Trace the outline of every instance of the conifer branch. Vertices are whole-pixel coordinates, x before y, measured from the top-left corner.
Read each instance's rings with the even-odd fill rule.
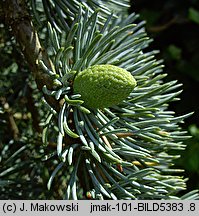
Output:
[[[10,126],[9,120],[2,121],[3,129],[5,124],[12,128],[13,137],[3,141],[4,146],[0,158],[0,196],[4,192],[9,199],[14,195],[18,198],[22,197],[48,199],[56,199],[60,198],[69,199],[135,199],[139,200],[148,199],[199,199],[198,190],[192,191],[180,197],[179,192],[186,189],[186,180],[182,175],[183,170],[173,167],[174,161],[180,157],[179,150],[184,150],[186,145],[182,142],[190,136],[180,126],[184,119],[188,117],[193,113],[176,116],[174,112],[167,109],[169,102],[177,100],[181,90],[177,89],[182,86],[175,81],[164,82],[163,61],[154,59],[158,51],[147,51],[146,49],[151,41],[144,28],[144,22],[137,22],[138,15],[134,13],[129,15],[126,10],[130,5],[129,0],[96,1],[52,0],[34,0],[30,1],[20,0],[1,0],[0,19],[2,12],[5,19],[6,26],[11,27],[12,33],[17,41],[34,77],[38,87],[39,91],[31,91],[32,83],[21,84],[16,80],[20,90],[18,96],[27,95],[28,101],[27,109],[31,112],[34,121],[23,124],[16,122],[16,127]],[[15,78],[20,76],[16,62],[13,68],[5,68],[5,78],[12,78],[8,85],[1,89],[12,94],[16,89],[12,82]],[[137,85],[132,88],[117,101],[118,95],[131,85],[124,80],[122,74],[135,79]],[[40,129],[43,125],[42,137],[32,131],[33,127]],[[4,106],[0,113],[6,115],[11,113]],[[32,103],[36,97],[38,114]],[[115,69],[110,75],[110,66]],[[27,2],[31,2],[29,11]],[[42,91],[45,98],[40,98]],[[107,103],[115,97],[111,104]],[[15,71],[13,76],[8,73]],[[97,106],[98,101],[104,102]],[[34,26],[34,22],[40,24]],[[40,45],[44,37],[45,41]],[[23,111],[27,112],[24,106]]]
[[[49,59],[47,54],[41,44],[37,33],[34,27],[26,5],[26,1],[22,0],[8,0],[2,2],[3,9],[4,13],[5,21],[6,24],[11,27],[13,35],[14,35],[17,41],[20,45],[21,49],[35,79],[38,89],[42,92],[42,88],[45,84],[50,90],[53,85],[52,79],[45,73],[40,69],[39,64],[39,60],[42,60],[48,67],[52,69],[52,65]],[[57,105],[56,106],[56,101],[52,98],[45,95],[45,99],[56,109]]]

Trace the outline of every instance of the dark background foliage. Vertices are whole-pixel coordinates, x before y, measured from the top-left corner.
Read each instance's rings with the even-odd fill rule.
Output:
[[[188,186],[189,189],[199,188],[199,128],[199,102],[198,98],[199,88],[199,12],[199,0],[166,0],[162,1],[156,0],[141,0],[137,1],[133,0],[131,4],[131,12],[134,11],[140,14],[140,18],[146,20],[146,26],[148,34],[154,39],[150,48],[161,50],[157,58],[164,59],[165,71],[168,75],[167,79],[171,80],[176,79],[183,84],[183,91],[180,96],[181,100],[170,104],[170,109],[174,110],[178,116],[178,114],[183,114],[194,111],[194,114],[186,120],[183,127],[188,128],[189,133],[194,137],[186,141],[187,147],[186,151],[182,153],[182,158],[176,163],[186,170],[185,175],[189,177]]]

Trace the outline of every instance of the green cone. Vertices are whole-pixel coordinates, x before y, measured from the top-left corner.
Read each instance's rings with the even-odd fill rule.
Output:
[[[103,108],[118,104],[128,96],[132,91],[136,85],[136,81],[130,72],[116,66],[110,65],[96,65],[88,68],[78,73],[74,80],[74,92],[81,94],[82,98],[84,101],[84,105],[91,108]]]

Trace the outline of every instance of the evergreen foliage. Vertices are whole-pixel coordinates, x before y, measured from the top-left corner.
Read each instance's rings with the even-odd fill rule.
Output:
[[[199,197],[197,191],[186,193],[179,193],[186,189],[186,181],[181,170],[173,167],[176,159],[180,157],[180,151],[185,149],[184,140],[188,138],[187,132],[182,130],[180,125],[191,113],[178,116],[172,111],[168,110],[168,103],[179,99],[181,85],[176,81],[164,82],[163,62],[154,58],[158,51],[148,51],[148,47],[151,40],[146,34],[143,22],[138,21],[138,17],[135,13],[128,15],[129,2],[125,0],[117,1],[102,1],[32,0],[27,11],[24,0],[18,1],[22,4],[16,5],[14,0],[3,2],[2,6],[5,22],[1,26],[2,38],[1,45],[2,53],[6,53],[5,57],[1,56],[3,61],[1,77],[0,144],[1,153],[0,158],[0,199],[7,199],[110,199],[195,199]],[[73,85],[75,76],[92,65],[112,65],[125,69],[131,73],[138,84],[127,98],[119,104],[99,109],[85,106],[80,94],[74,93]],[[23,35],[16,31],[14,24],[20,23],[33,33],[29,41],[28,33]],[[13,18],[9,17],[15,9],[17,15]],[[19,14],[16,10],[23,11],[23,17]],[[26,16],[29,22],[23,21]],[[11,35],[15,36],[16,40]]]

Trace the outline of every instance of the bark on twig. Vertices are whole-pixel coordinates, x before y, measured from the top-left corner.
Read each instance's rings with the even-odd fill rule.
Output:
[[[32,116],[32,123],[35,130],[39,133],[43,132],[42,131],[42,130],[39,124],[39,113],[35,105],[33,96],[31,95],[33,95],[33,91],[29,85],[28,84],[27,93],[27,105],[26,105]]]
[[[41,60],[52,70],[52,66],[47,54],[40,44],[39,38],[31,20],[27,7],[27,4],[25,0],[7,0],[2,2],[5,19],[6,24],[11,27],[13,34],[20,45],[22,53],[23,53],[37,84],[38,89],[42,92],[42,88],[45,84],[49,89],[52,89],[53,83],[50,77],[40,69],[38,62]],[[58,104],[54,98],[44,95],[47,102],[57,110],[58,110]]]

